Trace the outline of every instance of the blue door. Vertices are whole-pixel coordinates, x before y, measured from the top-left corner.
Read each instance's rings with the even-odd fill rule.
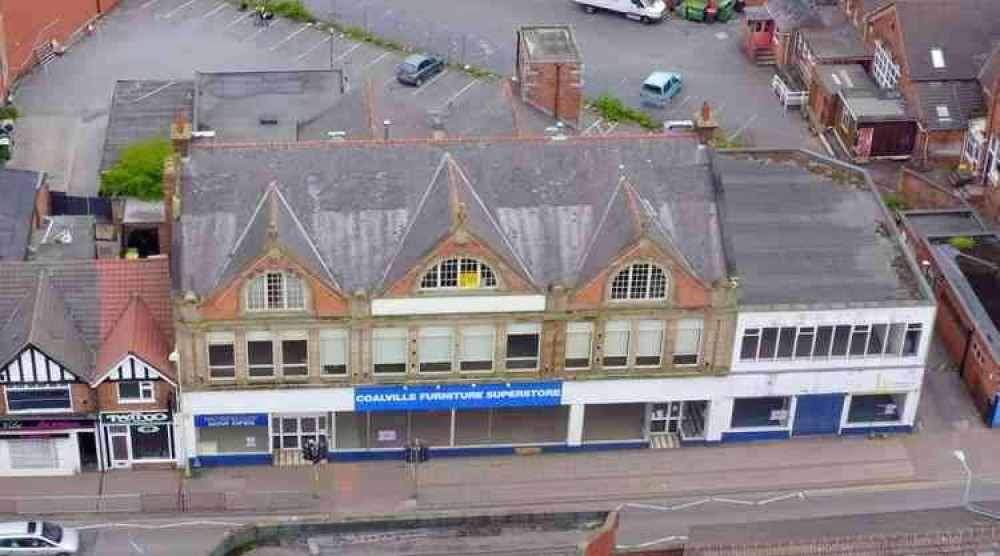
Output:
[[[812,435],[837,434],[839,431],[845,396],[844,394],[826,394],[822,395],[805,395],[797,397],[797,401],[793,431],[793,435],[799,436]]]

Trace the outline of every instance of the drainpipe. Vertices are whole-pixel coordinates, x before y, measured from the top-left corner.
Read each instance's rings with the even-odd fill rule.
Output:
[[[561,88],[561,72],[562,64],[555,64],[555,88],[554,95],[553,118],[559,121],[559,109],[558,105],[561,96],[560,92]]]

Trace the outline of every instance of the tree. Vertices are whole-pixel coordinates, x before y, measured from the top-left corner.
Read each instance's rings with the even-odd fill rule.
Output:
[[[171,143],[163,137],[153,137],[146,140],[134,143],[125,148],[117,162],[102,175],[101,195],[111,197],[119,196],[139,198],[145,200],[158,200],[163,198],[163,173],[165,161],[172,151]]]

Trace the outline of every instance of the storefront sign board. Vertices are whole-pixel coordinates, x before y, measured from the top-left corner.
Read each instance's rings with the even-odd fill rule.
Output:
[[[268,414],[224,414],[222,415],[195,415],[195,426],[200,428],[207,427],[268,427]]]
[[[154,425],[167,423],[171,422],[172,418],[170,412],[130,412],[128,413],[106,413],[101,415],[102,422],[106,424],[119,425]]]
[[[74,429],[85,428],[93,428],[95,423],[91,420],[78,420],[56,419],[49,420],[41,419],[25,419],[23,420],[0,420],[0,432],[7,431],[14,431],[23,432]]]
[[[359,387],[355,389],[355,411],[376,411],[462,409],[500,407],[524,407],[557,406],[562,404],[562,383],[557,381],[547,382],[515,382],[509,383],[424,385],[414,386],[383,386]]]

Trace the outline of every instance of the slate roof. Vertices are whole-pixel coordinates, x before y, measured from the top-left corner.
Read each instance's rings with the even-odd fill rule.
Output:
[[[130,144],[156,136],[170,138],[171,124],[180,113],[190,122],[192,118],[194,82],[190,80],[171,81],[121,80],[116,83],[109,112],[109,118],[102,156],[100,171],[106,170],[116,162],[125,148]]]
[[[904,2],[897,2],[895,7],[905,50],[905,54],[911,80],[916,81],[941,80],[969,80],[977,78],[982,64],[1000,39],[1000,3],[995,0],[949,0],[945,10],[939,0],[909,0]],[[935,68],[932,62],[931,48],[941,48],[944,60],[944,68]]]
[[[177,380],[169,360],[172,344],[171,340],[165,336],[147,304],[139,294],[133,294],[129,303],[124,312],[116,319],[113,328],[101,344],[96,355],[96,368],[98,373],[105,373],[130,353],[164,373],[172,380]]]
[[[0,261],[23,260],[26,255],[32,228],[32,220],[37,192],[41,188],[45,174],[29,171],[8,169],[0,166],[0,195],[4,199],[0,204]]]
[[[801,28],[822,26],[823,22],[820,12],[813,4],[812,0],[768,0],[766,7],[774,20],[777,30],[784,33],[789,33]]]
[[[967,129],[969,117],[974,114],[983,114],[986,109],[981,87],[977,80],[963,80],[961,81],[927,81],[914,83],[915,94],[921,121],[927,128],[939,130],[950,129]],[[943,107],[946,118],[939,114],[939,107]]]
[[[37,346],[88,382],[103,373],[94,363],[94,354],[115,327],[136,293],[141,296],[163,334],[169,339],[173,332],[172,326],[168,262],[165,258],[135,261],[111,260],[22,262],[0,263],[0,326],[14,326],[0,333],[0,361],[21,350],[27,341],[40,342]],[[53,330],[62,333],[63,340],[52,334]],[[26,318],[37,311],[38,319]],[[66,339],[78,335],[79,342]]]
[[[915,277],[906,269],[902,253],[893,239],[885,233],[894,224],[885,222],[873,194],[862,185],[833,180],[827,175],[794,162],[785,163],[720,156],[715,162],[723,197],[724,231],[732,246],[732,257],[743,288],[743,303],[750,305],[782,304],[897,302],[905,303],[922,299]]]
[[[540,290],[552,284],[579,285],[584,254],[607,262],[620,253],[592,244],[600,222],[612,201],[624,167],[654,221],[706,283],[726,275],[710,171],[705,154],[692,139],[646,135],[562,139],[478,139],[438,141],[332,142],[279,146],[222,146],[194,148],[182,168],[182,212],[180,225],[175,227],[175,291],[191,291],[203,297],[212,292],[230,260],[238,257],[237,244],[269,186],[278,189],[343,291],[377,290],[419,258],[450,228],[448,188],[456,188],[465,200],[470,227],[502,257],[521,263],[530,282]],[[611,219],[629,218],[620,205],[613,205]]]

